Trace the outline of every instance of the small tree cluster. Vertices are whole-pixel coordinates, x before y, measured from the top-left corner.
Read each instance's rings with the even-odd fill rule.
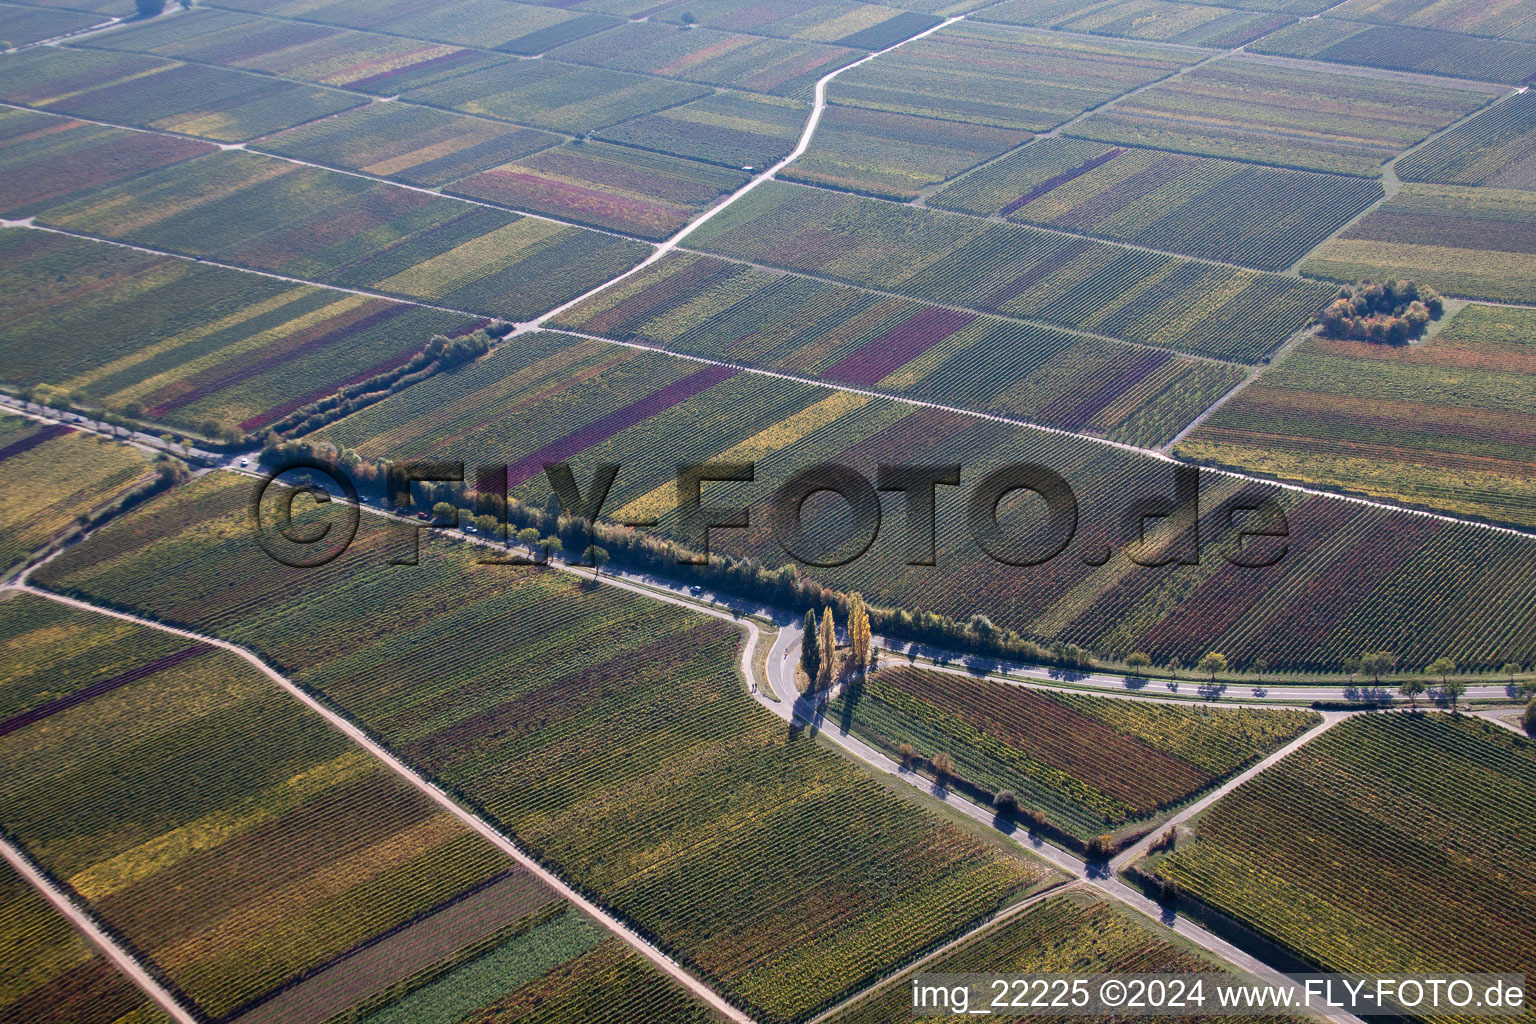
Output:
[[[490,330],[479,330],[453,338],[435,334],[417,354],[402,365],[343,388],[326,397],[304,406],[272,425],[271,432],[279,437],[308,433],[438,373],[473,360],[488,351],[496,334]]]
[[[1341,289],[1338,296],[1317,318],[1323,334],[1329,337],[1392,345],[1402,345],[1422,335],[1430,320],[1438,320],[1444,311],[1443,299],[1434,290],[1411,281],[1372,283],[1368,281]]]
[[[1362,653],[1358,663],[1360,672],[1371,676],[1379,684],[1382,675],[1392,672],[1397,663],[1397,658],[1394,653],[1386,651],[1367,651]]]

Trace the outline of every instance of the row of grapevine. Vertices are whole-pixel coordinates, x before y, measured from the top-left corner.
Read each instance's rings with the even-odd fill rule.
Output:
[[[1488,971],[1530,973],[1536,940],[1529,908],[1536,847],[1536,746],[1487,722],[1438,714],[1399,714],[1356,718],[1315,741],[1241,787],[1198,819],[1194,839],[1151,865],[1152,874],[1243,922],[1323,970],[1411,972],[1458,969],[1469,963]]]

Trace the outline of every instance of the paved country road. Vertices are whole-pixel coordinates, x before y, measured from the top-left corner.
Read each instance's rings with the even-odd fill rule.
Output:
[[[1242,971],[1277,984],[1293,985],[1284,975],[1257,958],[1187,919],[1172,913],[1113,874],[1121,864],[1091,865],[1074,855],[1019,830],[1013,822],[999,819],[991,809],[984,808],[948,790],[934,785],[856,737],[828,726],[818,703],[797,692],[793,672],[802,630],[792,623],[782,628],[767,658],[768,685],[776,691],[780,703],[769,703],[761,696],[758,701],[786,722],[797,718],[854,757],[901,780],[981,824],[994,829],[1083,882],[1156,921]],[[1209,795],[1179,818],[1187,817],[1296,750],[1350,715],[1340,713],[1326,717],[1325,722]],[[1360,1024],[1358,1018],[1341,1012],[1323,1014],[1338,1024]]]

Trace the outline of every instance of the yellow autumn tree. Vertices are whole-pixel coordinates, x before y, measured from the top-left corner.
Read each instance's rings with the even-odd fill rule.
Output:
[[[861,670],[868,665],[871,643],[871,629],[867,607],[858,593],[850,595],[850,605],[848,627],[853,664],[857,669]]]
[[[835,628],[832,611],[829,606],[824,611],[819,627],[818,646],[822,654],[822,658],[816,682],[819,689],[828,689],[832,681],[835,663],[835,649],[836,645]]]

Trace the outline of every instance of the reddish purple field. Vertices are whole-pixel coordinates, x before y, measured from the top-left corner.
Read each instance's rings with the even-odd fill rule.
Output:
[[[508,475],[508,487],[514,487],[541,473],[545,463],[558,463],[610,438],[624,430],[687,400],[716,385],[735,376],[739,371],[725,366],[708,366],[700,371],[666,386],[646,397],[599,419],[557,441],[550,443],[511,466]]]
[[[964,328],[976,319],[976,314],[930,306],[904,322],[883,333],[824,371],[821,376],[825,379],[858,386],[870,386]]]

